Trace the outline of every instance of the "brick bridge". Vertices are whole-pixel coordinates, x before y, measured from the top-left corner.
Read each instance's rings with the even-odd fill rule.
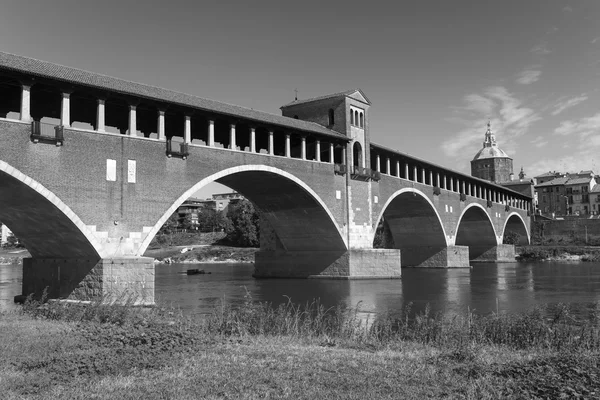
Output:
[[[18,236],[33,256],[23,262],[23,294],[38,293],[48,286],[50,297],[81,299],[135,292],[144,303],[154,303],[154,260],[142,256],[160,227],[182,202],[209,182],[220,182],[249,198],[261,212],[261,250],[256,254],[255,277],[400,278],[401,266],[442,267],[468,267],[472,261],[514,261],[514,246],[502,245],[505,232],[518,232],[524,244],[528,242],[530,198],[519,193],[370,142],[369,101],[359,89],[308,100],[297,100],[282,107],[282,117],[5,53],[0,53],[0,219]],[[385,220],[395,243],[394,249],[373,249],[375,230]]]

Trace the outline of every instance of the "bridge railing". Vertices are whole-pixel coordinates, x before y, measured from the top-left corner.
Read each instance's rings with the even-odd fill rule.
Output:
[[[62,146],[64,142],[64,138],[63,127],[62,125],[57,126],[52,124],[44,123],[40,121],[32,121],[31,126],[31,133],[30,138],[33,143],[47,143],[54,144],[57,146]]]

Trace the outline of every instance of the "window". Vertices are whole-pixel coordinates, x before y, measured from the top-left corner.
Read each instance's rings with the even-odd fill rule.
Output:
[[[360,119],[360,127],[363,128],[363,113],[361,112],[359,117]]]
[[[354,112],[355,116],[355,125],[359,126],[358,125],[358,111],[356,111]]]
[[[334,116],[334,111],[333,109],[329,109],[328,116],[328,123],[330,126],[335,124]]]
[[[353,166],[361,168],[362,166],[362,147],[360,143],[359,142],[355,142],[353,146]]]
[[[293,119],[294,118],[295,119],[299,119],[298,115],[294,115]]]
[[[354,125],[354,112],[351,110],[350,114],[351,118],[351,125]]]

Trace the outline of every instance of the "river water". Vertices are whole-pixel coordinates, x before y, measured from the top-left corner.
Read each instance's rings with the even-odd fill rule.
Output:
[[[600,310],[600,263],[562,262],[542,262],[538,263],[494,263],[476,264],[470,269],[428,269],[408,268],[402,269],[402,278],[395,280],[336,280],[314,279],[252,279],[253,264],[186,264],[156,265],[156,302],[177,307],[187,314],[207,314],[222,302],[235,305],[242,304],[248,292],[254,301],[266,301],[276,305],[289,301],[298,304],[305,304],[316,299],[326,307],[342,304],[352,307],[359,306],[362,316],[385,312],[397,314],[411,303],[413,312],[422,311],[428,303],[432,311],[454,314],[465,314],[468,310],[481,314],[488,314],[492,312],[518,312],[530,309],[537,305],[546,305],[553,307],[560,303],[569,303],[574,314],[584,318],[593,310]],[[0,310],[14,309],[13,297],[21,292],[22,267],[18,265],[0,265]],[[188,268],[200,268],[212,274],[186,275]]]

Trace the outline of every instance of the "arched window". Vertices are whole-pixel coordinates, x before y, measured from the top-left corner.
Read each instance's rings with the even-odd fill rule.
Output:
[[[353,146],[353,164],[355,167],[362,168],[362,147],[360,143],[359,142],[355,142]]]
[[[354,112],[351,110],[350,114],[351,118],[351,125],[354,125]]]
[[[360,127],[363,128],[363,114],[361,111],[360,116]]]
[[[333,109],[329,109],[328,116],[329,117],[328,120],[330,126],[335,124],[334,116],[334,111]]]
[[[358,125],[359,121],[357,120],[359,119],[358,116],[358,111],[355,111],[355,115],[354,117],[355,121],[355,125],[359,126]]]

